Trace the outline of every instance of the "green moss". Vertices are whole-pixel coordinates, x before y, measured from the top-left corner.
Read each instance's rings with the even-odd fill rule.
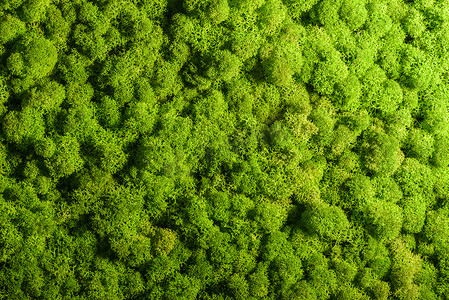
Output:
[[[449,29],[449,6],[445,1],[361,0],[100,0],[0,0],[0,258],[0,298],[11,299],[330,299],[441,299],[448,295],[449,161]]]

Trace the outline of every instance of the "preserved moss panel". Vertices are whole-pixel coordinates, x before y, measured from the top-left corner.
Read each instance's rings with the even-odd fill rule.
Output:
[[[0,299],[245,299],[396,299],[449,299],[449,1],[440,0],[53,0],[0,0]]]

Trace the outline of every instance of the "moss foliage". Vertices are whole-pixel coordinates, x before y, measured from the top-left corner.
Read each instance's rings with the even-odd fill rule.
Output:
[[[449,299],[449,1],[443,0],[0,0],[0,299],[245,299]]]

